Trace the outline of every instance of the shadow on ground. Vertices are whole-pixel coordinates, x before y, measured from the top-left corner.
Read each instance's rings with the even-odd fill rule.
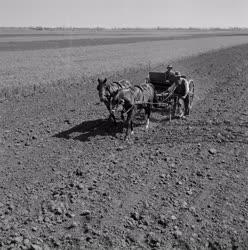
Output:
[[[53,137],[68,139],[78,140],[83,142],[85,141],[89,141],[91,137],[101,136],[105,136],[107,135],[116,137],[116,134],[121,132],[122,131],[122,127],[120,123],[118,123],[115,127],[114,125],[111,121],[102,119],[95,119],[97,120],[93,120],[85,121],[69,129],[53,135]]]
[[[83,142],[88,141],[90,141],[90,137],[91,138],[99,136],[110,136],[114,137],[119,138],[118,134],[123,134],[124,136],[125,130],[125,126],[121,120],[117,118],[117,125],[114,125],[114,123],[106,119],[94,119],[96,120],[91,120],[85,121],[67,130],[65,130],[54,135],[53,136],[53,137],[66,139],[69,140],[78,140]],[[139,113],[135,116],[134,123],[134,127],[141,127],[145,126],[144,114],[143,113]],[[156,118],[153,122],[157,122]],[[152,121],[154,120],[151,117]],[[165,120],[167,119],[166,117]]]

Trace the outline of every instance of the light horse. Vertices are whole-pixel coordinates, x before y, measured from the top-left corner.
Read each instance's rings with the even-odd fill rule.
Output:
[[[127,114],[126,123],[126,133],[125,138],[128,138],[129,134],[129,130],[131,129],[131,134],[133,134],[134,133],[133,128],[133,119],[137,109],[144,109],[145,111],[146,129],[150,128],[149,127],[149,120],[151,112],[151,109],[154,103],[158,102],[157,101],[153,85],[149,83],[141,83],[143,84],[138,85],[125,89],[120,89],[112,99],[111,104],[111,113],[113,113],[113,115],[116,111],[120,111],[123,113]]]
[[[111,112],[110,108],[110,104],[112,97],[116,94],[118,90],[127,88],[132,86],[132,83],[131,85],[130,81],[124,79],[119,81],[109,82],[107,82],[107,79],[99,79],[98,77],[98,83],[97,88],[100,100],[102,102],[105,104],[109,112],[109,119],[111,119],[111,117],[116,125],[116,122],[115,115]]]

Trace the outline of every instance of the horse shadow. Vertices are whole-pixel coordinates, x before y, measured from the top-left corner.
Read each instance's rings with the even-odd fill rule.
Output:
[[[78,140],[82,142],[90,141],[91,138],[98,136],[110,136],[117,137],[117,134],[122,132],[122,127],[119,122],[117,125],[113,125],[115,124],[109,120],[103,119],[94,119],[96,120],[91,120],[85,121],[67,130],[65,130],[54,135],[53,136],[53,137],[66,139],[69,140]]]
[[[61,138],[69,140],[78,140],[82,142],[90,141],[91,138],[98,136],[112,136],[118,139],[125,132],[126,126],[120,118],[121,117],[117,117],[117,124],[115,125],[111,120],[107,119],[96,119],[84,121],[77,125],[68,129],[55,134],[51,137]],[[167,114],[168,115],[161,118],[150,117],[151,122],[162,122],[169,121],[168,109],[155,109],[152,111],[163,115]],[[142,127],[145,123],[144,111],[139,109],[135,116],[134,123],[134,127]]]

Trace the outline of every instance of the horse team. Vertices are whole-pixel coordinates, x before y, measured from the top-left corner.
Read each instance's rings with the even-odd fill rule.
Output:
[[[130,133],[133,134],[133,119],[135,114],[137,110],[144,109],[145,113],[146,127],[147,130],[149,127],[149,120],[151,112],[152,106],[157,107],[158,103],[156,93],[153,84],[147,82],[137,85],[133,85],[127,80],[123,80],[114,82],[110,82],[106,79],[98,79],[98,83],[97,88],[100,100],[102,102],[105,104],[109,112],[109,119],[114,121],[116,125],[116,120],[115,115],[118,111],[121,113],[121,117],[123,121],[126,126],[126,132],[125,136],[128,137]]]
[[[98,83],[97,88],[100,100],[102,102],[105,104],[109,112],[109,119],[112,119],[116,125],[116,120],[115,116],[116,112],[120,112],[122,120],[126,123],[126,138],[128,137],[130,132],[133,134],[133,119],[137,109],[145,109],[146,129],[148,129],[149,125],[149,120],[153,104],[156,103],[156,96],[154,88],[152,84],[147,83],[143,83],[139,85],[133,85],[127,80],[123,80],[116,82],[108,82],[106,78],[104,79],[98,79]],[[126,120],[124,119],[126,114]]]

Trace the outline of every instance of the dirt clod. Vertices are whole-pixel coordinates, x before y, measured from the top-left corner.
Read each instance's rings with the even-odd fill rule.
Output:
[[[209,151],[210,154],[216,154],[217,152],[218,151],[214,148],[210,148]]]

